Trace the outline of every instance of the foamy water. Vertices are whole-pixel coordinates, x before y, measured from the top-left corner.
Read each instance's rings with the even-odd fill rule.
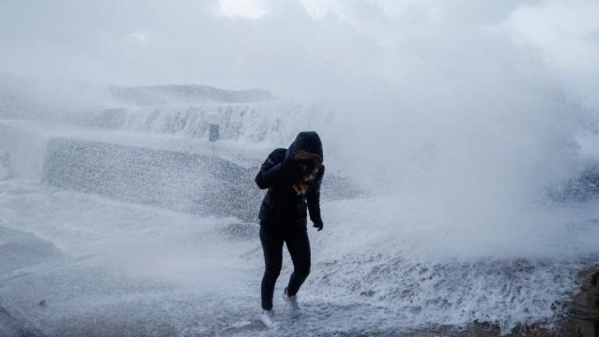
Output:
[[[592,176],[578,198],[568,192],[584,174],[596,172],[599,160],[596,93],[596,5],[587,1],[522,3],[413,1],[303,2],[296,5],[274,3],[240,30],[228,29],[236,19],[216,15],[190,19],[164,11],[165,20],[141,16],[139,22],[168,22],[182,32],[212,32],[196,52],[190,59],[168,59],[154,43],[169,40],[168,53],[190,55],[189,35],[170,32],[115,32],[114,41],[127,37],[137,42],[124,61],[103,52],[124,49],[96,45],[84,54],[55,52],[42,62],[31,62],[30,55],[48,55],[19,47],[16,54],[0,63],[40,77],[32,86],[19,82],[17,100],[8,96],[3,118],[29,118],[37,121],[1,121],[0,126],[0,303],[10,315],[0,311],[0,321],[37,327],[47,334],[64,336],[105,335],[129,332],[151,336],[272,336],[257,320],[262,261],[255,216],[261,195],[250,179],[272,148],[288,146],[299,130],[317,130],[323,139],[327,169],[322,204],[325,231],[311,233],[314,268],[300,295],[306,316],[298,321],[284,320],[285,335],[393,334],[448,326],[462,328],[475,321],[498,324],[505,334],[516,325],[529,323],[554,324],[579,286],[575,277],[580,270],[598,264],[599,213]],[[78,78],[93,77],[124,83],[208,79],[234,87],[249,83],[266,86],[285,99],[257,103],[131,106],[110,100],[94,86],[68,87],[48,75],[55,68],[60,75],[66,68]],[[149,60],[156,54],[169,76],[159,76],[154,65],[131,70],[132,54]],[[210,124],[219,124],[222,138],[214,144],[207,141]],[[291,268],[288,257],[276,293],[282,290]],[[69,51],[82,43],[76,39],[64,43]],[[39,45],[23,36],[6,41],[28,41],[22,45]],[[17,14],[40,15],[14,5]],[[85,37],[85,21],[75,30]],[[129,19],[113,26],[131,27]],[[131,8],[115,13],[138,13]]]

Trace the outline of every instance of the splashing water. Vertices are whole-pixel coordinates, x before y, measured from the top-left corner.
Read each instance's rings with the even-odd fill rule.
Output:
[[[455,4],[371,1],[343,6],[329,0],[319,9],[313,8],[309,29],[323,34],[316,43],[298,42],[308,62],[286,55],[271,66],[309,74],[300,80],[272,82],[274,89],[315,99],[235,103],[215,103],[132,106],[109,100],[94,100],[92,108],[65,116],[14,103],[3,118],[16,118],[21,108],[33,112],[21,116],[37,121],[0,121],[0,249],[2,253],[0,303],[11,314],[0,313],[0,321],[27,322],[49,334],[65,336],[90,335],[99,331],[144,331],[144,335],[265,335],[255,321],[262,266],[255,215],[261,196],[251,180],[259,164],[274,147],[286,147],[300,130],[317,130],[323,139],[327,172],[323,194],[324,232],[312,235],[313,269],[300,297],[307,317],[288,326],[288,335],[367,334],[390,334],[441,326],[464,327],[476,321],[498,324],[505,334],[520,323],[554,323],[577,288],[575,273],[597,264],[599,220],[595,195],[581,200],[568,199],[567,186],[597,165],[594,111],[546,61],[541,52],[513,38],[520,19],[539,8],[494,4],[491,11],[471,3],[472,16]],[[210,123],[220,124],[221,140],[211,145],[207,140]],[[286,260],[279,288],[290,271],[290,261]]]

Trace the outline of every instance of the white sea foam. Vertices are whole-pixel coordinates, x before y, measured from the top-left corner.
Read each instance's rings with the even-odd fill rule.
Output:
[[[577,201],[552,195],[599,161],[594,110],[550,65],[542,51],[514,39],[514,23],[533,22],[535,10],[556,5],[546,2],[509,14],[512,4],[468,3],[469,12],[462,11],[464,3],[365,1],[359,5],[330,2],[315,21],[301,50],[314,61],[297,65],[297,58],[277,54],[286,68],[312,70],[303,81],[280,80],[278,89],[288,93],[294,89],[315,98],[316,104],[286,100],[249,104],[215,104],[136,108],[115,106],[108,110],[63,117],[39,113],[46,123],[3,122],[0,131],[0,203],[0,226],[33,234],[55,246],[62,253],[2,275],[0,305],[18,311],[53,334],[75,336],[100,331],[142,331],[146,335],[264,335],[252,321],[259,311],[259,287],[263,262],[255,223],[242,225],[237,218],[185,214],[52,188],[41,184],[48,140],[58,138],[171,152],[217,156],[254,170],[274,147],[287,147],[299,130],[318,130],[324,142],[326,171],[347,177],[361,190],[345,200],[323,199],[324,232],[311,232],[314,268],[299,298],[308,316],[289,327],[289,335],[393,332],[447,325],[462,327],[476,321],[498,323],[504,334],[519,323],[554,322],[563,304],[577,291],[576,272],[598,262],[599,215],[596,200]],[[220,124],[221,142],[207,144],[210,123]],[[127,169],[127,157],[108,158],[116,173]],[[281,290],[291,267],[287,257],[277,292]],[[169,193],[176,195],[190,186],[170,186]],[[51,121],[72,122],[77,127],[47,124]],[[321,48],[313,48],[312,39],[322,35]],[[70,167],[81,163],[75,160],[58,164]],[[215,193],[222,186],[206,184]],[[87,163],[93,177],[95,163]]]

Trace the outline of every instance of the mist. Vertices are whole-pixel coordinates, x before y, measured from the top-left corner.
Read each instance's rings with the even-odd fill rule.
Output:
[[[465,326],[474,321],[498,322],[503,333],[524,322],[554,322],[553,303],[563,303],[576,288],[571,276],[599,254],[593,239],[599,233],[594,181],[579,187],[598,166],[597,128],[599,105],[599,3],[588,1],[528,0],[524,1],[300,0],[141,1],[5,0],[0,5],[0,129],[0,177],[6,204],[0,211],[6,228],[25,230],[49,241],[74,260],[87,255],[80,269],[61,264],[53,277],[68,275],[70,281],[98,266],[107,272],[88,282],[104,287],[122,274],[135,281],[121,284],[119,292],[134,288],[133,304],[155,289],[162,289],[143,306],[177,300],[174,330],[184,335],[221,332],[236,321],[226,318],[229,312],[251,311],[254,304],[248,297],[260,275],[261,258],[255,234],[260,193],[253,185],[252,175],[273,148],[288,146],[300,130],[317,130],[323,140],[328,178],[323,206],[326,236],[313,236],[315,271],[308,282],[307,305],[331,316],[348,314],[331,326],[323,327],[315,317],[293,328],[298,336],[309,322],[318,331],[400,331],[438,325]],[[259,88],[270,99],[227,102],[159,99],[161,105],[119,101],[114,90],[179,85],[216,87],[238,93]],[[102,295],[78,290],[88,300],[63,314],[41,315],[38,323],[63,332],[72,316],[84,327],[91,307]],[[133,309],[116,297],[103,306],[102,320],[114,321],[112,306],[130,314]],[[223,140],[207,145],[208,123],[219,122]],[[186,314],[190,292],[193,300],[209,303],[201,314]],[[60,308],[68,308],[70,296],[62,283],[55,296]],[[45,294],[42,285],[26,293],[32,301]],[[5,302],[16,308],[28,300],[10,296]],[[250,323],[250,331],[234,330],[230,335],[263,332]],[[381,307],[362,319],[362,308]],[[50,227],[36,221],[51,214]],[[215,303],[227,295],[231,299],[220,308]],[[341,313],[318,304],[322,298]],[[32,267],[34,277],[49,271]],[[525,269],[527,277],[512,277]],[[168,319],[154,312],[147,317]],[[11,289],[23,289],[11,280]]]
[[[567,6],[557,1],[462,1],[446,3],[435,1],[286,1],[217,2],[179,1],[167,6],[155,1],[109,1],[86,3],[73,1],[39,2],[4,1],[1,17],[2,52],[0,70],[22,82],[17,88],[35,108],[16,111],[27,118],[33,115],[48,121],[72,119],[111,104],[104,89],[110,85],[205,84],[230,89],[265,88],[287,101],[313,102],[319,106],[318,110],[274,117],[284,127],[266,138],[246,137],[249,143],[260,141],[265,146],[287,146],[295,133],[303,129],[318,129],[325,143],[330,170],[349,176],[374,196],[394,196],[399,202],[372,206],[378,213],[406,202],[426,213],[432,211],[439,216],[431,227],[478,234],[474,239],[495,235],[498,228],[517,237],[547,220],[536,218],[548,202],[548,191],[579,175],[594,161],[582,156],[578,138],[594,133],[596,122],[599,56],[596,36],[599,28],[592,18],[599,11],[595,3],[577,0]],[[386,234],[402,216],[400,211],[373,226]],[[559,12],[578,20],[560,20]],[[266,120],[273,117],[274,112],[256,118]]]

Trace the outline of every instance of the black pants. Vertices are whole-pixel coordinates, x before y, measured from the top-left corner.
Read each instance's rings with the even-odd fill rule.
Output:
[[[294,270],[290,277],[287,289],[287,294],[291,296],[295,295],[309,274],[311,265],[311,256],[309,238],[305,227],[287,229],[282,230],[278,228],[269,228],[262,226],[260,229],[260,238],[264,254],[265,264],[265,271],[261,285],[261,294],[262,308],[265,310],[271,310],[273,306],[273,296],[276,281],[280,273],[282,267],[283,253],[283,244],[285,243],[292,259]]]

